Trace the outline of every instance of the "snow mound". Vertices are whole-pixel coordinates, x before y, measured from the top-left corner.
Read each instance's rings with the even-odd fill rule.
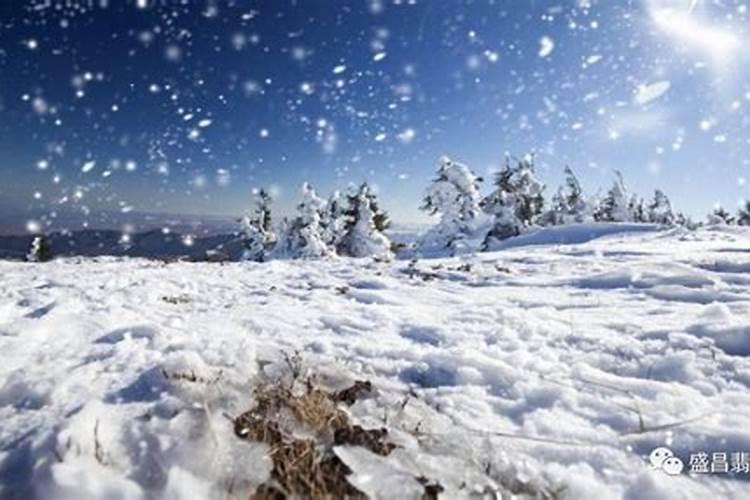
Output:
[[[625,235],[632,233],[654,232],[659,230],[659,226],[648,224],[610,223],[586,223],[563,226],[551,227],[536,229],[516,237],[494,244],[492,250],[501,250],[523,246],[540,245],[569,245],[586,243],[595,239],[617,235]]]

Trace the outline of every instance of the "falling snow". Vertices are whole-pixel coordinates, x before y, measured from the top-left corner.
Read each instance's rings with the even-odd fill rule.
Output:
[[[645,105],[660,98],[669,91],[671,84],[669,81],[660,81],[649,84],[643,84],[638,86],[635,96],[635,102],[640,105]]]

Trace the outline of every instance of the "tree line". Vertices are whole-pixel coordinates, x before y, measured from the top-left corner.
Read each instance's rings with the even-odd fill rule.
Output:
[[[334,255],[357,257],[375,256],[388,257],[391,253],[391,243],[385,233],[390,225],[389,215],[382,209],[376,192],[366,182],[356,186],[351,186],[344,194],[337,190],[326,200],[320,197],[309,183],[303,184],[300,199],[293,217],[283,219],[278,227],[273,226],[271,212],[271,196],[263,188],[257,193],[253,207],[240,221],[244,248],[243,259],[260,262],[277,258],[318,258]]]
[[[464,164],[444,156],[439,159],[435,176],[427,189],[420,208],[439,220],[414,244],[417,251],[455,254],[475,250],[490,251],[503,241],[538,227],[601,222],[647,223],[693,229],[701,225],[673,208],[668,196],[658,188],[648,201],[629,191],[620,172],[615,171],[615,180],[604,196],[586,196],[574,171],[567,165],[564,170],[565,180],[549,199],[545,199],[546,186],[538,179],[534,154],[520,158],[507,156],[504,165],[494,176],[490,193],[483,195],[481,191],[483,179]],[[273,198],[265,188],[256,192],[250,210],[239,220],[244,260],[262,262],[273,259],[318,258],[334,256],[390,258],[396,247],[385,234],[391,223],[388,213],[383,209],[377,193],[367,182],[331,194],[327,199],[321,198],[309,183],[304,183],[294,215],[274,224],[272,213]],[[750,200],[734,215],[719,206],[708,215],[706,223],[750,226]],[[44,235],[35,235],[27,261],[44,261],[51,259],[51,251]]]
[[[438,162],[437,174],[428,189],[422,208],[432,215],[440,216],[439,223],[430,230],[422,241],[422,246],[459,251],[478,236],[482,237],[481,250],[491,250],[495,244],[511,237],[517,236],[533,227],[562,225],[592,222],[626,222],[694,226],[693,222],[682,213],[674,211],[668,197],[660,190],[656,190],[651,200],[647,201],[628,191],[620,173],[616,171],[616,180],[605,196],[596,199],[585,196],[578,179],[570,167],[565,167],[565,181],[547,203],[544,196],[546,187],[537,177],[534,155],[528,155],[522,158],[507,157],[504,165],[494,176],[491,193],[483,197],[480,190],[483,179],[462,163],[443,157]],[[489,229],[483,236],[475,233],[488,223],[489,217]]]
[[[692,229],[701,225],[674,208],[668,197],[660,188],[647,200],[629,191],[620,172],[615,172],[615,180],[604,196],[586,196],[574,171],[567,165],[564,170],[565,180],[549,200],[545,199],[546,186],[537,178],[535,158],[532,154],[521,158],[507,157],[504,166],[495,174],[489,194],[483,195],[481,191],[483,180],[466,165],[444,156],[439,159],[436,174],[427,189],[421,209],[439,219],[416,243],[417,250],[459,252],[476,249],[491,250],[500,242],[538,227],[600,222],[650,223],[665,226],[681,226]],[[320,199],[309,184],[304,185],[296,217],[282,221],[277,238],[273,230],[270,217],[270,197],[264,189],[258,193],[255,211],[243,219],[247,259],[260,261],[276,257],[298,258],[319,257],[336,254],[358,257],[390,255],[391,245],[385,233],[390,222],[376,195],[366,182],[342,195],[338,191],[326,200]],[[750,201],[734,217],[722,208],[715,209],[708,217],[708,224],[731,224],[750,225]]]

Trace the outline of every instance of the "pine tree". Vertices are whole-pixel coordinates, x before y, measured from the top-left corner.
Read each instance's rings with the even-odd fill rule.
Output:
[[[746,200],[743,207],[739,209],[737,217],[737,224],[743,226],[750,226],[750,200]]]
[[[603,222],[631,222],[635,220],[635,216],[634,212],[636,207],[632,200],[629,196],[620,171],[615,171],[616,179],[612,187],[604,198],[600,202],[595,212],[594,216],[595,220]]]
[[[516,168],[514,183],[515,191],[518,197],[517,215],[523,224],[528,227],[535,224],[544,207],[544,198],[543,196],[544,186],[535,176],[535,169],[534,156],[530,155],[525,158],[520,160]]]
[[[558,225],[587,222],[592,219],[591,210],[588,202],[583,195],[582,189],[578,180],[570,167],[566,166],[564,171],[565,173],[565,185],[560,187],[555,195],[553,196],[550,209],[542,215],[540,222],[544,225]]]
[[[330,246],[336,249],[343,235],[346,218],[345,213],[346,209],[344,200],[339,190],[333,192],[328,199],[324,208],[321,220],[321,226],[323,230],[324,241]]]
[[[260,222],[260,227],[266,234],[272,234],[272,217],[271,213],[272,197],[265,189],[261,188],[258,194],[258,204],[257,209]]]
[[[568,219],[566,222],[572,222],[579,223],[586,222],[591,219],[591,216],[589,204],[585,198],[578,179],[570,167],[566,166],[564,171],[566,176],[566,185],[567,191],[565,197]]]
[[[543,213],[540,219],[540,224],[543,226],[554,226],[566,224],[565,220],[565,216],[567,209],[567,205],[563,191],[563,187],[559,187],[557,192],[552,197],[549,209]]]
[[[517,213],[518,197],[515,191],[515,186],[513,181],[514,171],[510,164],[508,158],[504,167],[495,177],[495,190],[481,201],[481,209],[494,218],[493,225],[483,241],[483,249],[488,249],[492,242],[502,240],[519,235],[523,224]]]
[[[272,228],[272,220],[271,209],[272,199],[269,193],[262,188],[256,196],[255,207],[250,214],[245,215],[241,220],[241,230],[243,242],[243,260],[248,260],[258,262],[262,262],[266,260],[268,252],[275,242],[276,238]]]
[[[712,212],[708,215],[708,223],[712,225],[731,225],[735,224],[735,220],[733,216],[727,211],[722,207],[719,206]]]
[[[639,223],[647,223],[651,222],[649,214],[645,206],[645,202],[643,198],[633,195],[630,202],[629,206],[629,210],[632,215],[631,221]]]
[[[384,257],[390,256],[390,242],[376,222],[376,218],[379,213],[381,228],[387,220],[387,215],[380,210],[377,196],[372,190],[367,183],[363,183],[356,191],[348,196],[348,206],[345,213],[346,219],[343,236],[338,246],[338,250],[341,254],[353,257],[379,256]]]
[[[463,248],[465,239],[471,236],[476,229],[477,218],[480,214],[480,194],[479,189],[482,179],[471,171],[466,165],[454,161],[444,156],[439,159],[436,178],[432,182],[427,191],[421,209],[432,215],[440,215],[440,222],[424,235],[420,242],[420,246],[424,249],[448,249],[453,253]]]
[[[304,183],[302,187],[302,199],[297,208],[297,214],[291,221],[285,221],[280,239],[274,248],[273,256],[281,258],[319,258],[333,254],[333,248],[326,242],[326,235],[321,221],[325,207],[325,203],[308,183]]]
[[[268,247],[266,243],[265,235],[260,228],[260,225],[251,220],[243,219],[242,225],[243,239],[243,246],[242,261],[264,262],[266,260]]]
[[[657,189],[654,194],[654,198],[648,207],[648,222],[670,226],[675,224],[676,218],[672,210],[672,207],[669,199],[661,190]]]
[[[38,235],[33,238],[31,247],[29,252],[27,255],[27,261],[37,263],[50,261],[53,257],[51,247],[47,238],[45,235]]]
[[[520,235],[522,224],[517,216],[513,207],[499,204],[493,208],[494,223],[485,237],[482,246],[482,250],[490,250],[494,243],[513,237]]]
[[[519,235],[523,229],[540,222],[544,203],[543,193],[544,185],[535,178],[534,156],[528,156],[523,159],[517,160],[515,165],[511,165],[510,159],[506,158],[505,166],[495,177],[495,188],[491,194],[483,199],[480,205],[483,210],[494,217],[494,223],[492,228],[486,236],[483,247],[489,250],[493,242]],[[557,200],[562,204],[562,199]]]
[[[699,225],[690,218],[681,212],[677,212],[675,216],[675,225],[686,228],[691,230],[696,229]]]
[[[383,233],[390,227],[391,223],[389,215],[380,205],[380,203],[376,193],[368,187],[366,195],[368,198],[370,203],[370,207],[373,212],[373,222],[377,231]]]

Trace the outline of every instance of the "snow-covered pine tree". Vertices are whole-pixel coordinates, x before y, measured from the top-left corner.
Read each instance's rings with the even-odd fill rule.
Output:
[[[594,214],[595,220],[603,222],[632,222],[635,218],[634,209],[635,207],[630,197],[624,183],[622,175],[619,171],[615,171],[616,179],[612,187],[604,198],[600,202]]]
[[[646,208],[644,199],[634,194],[631,198],[630,205],[630,211],[632,215],[632,221],[639,223],[649,223],[650,221],[649,214],[647,208]]]
[[[271,213],[272,197],[265,189],[261,188],[258,193],[258,202],[257,209],[261,224],[260,226],[263,231],[268,234],[272,234],[272,217]]]
[[[493,226],[486,236],[483,245],[483,249],[490,249],[495,242],[519,235],[522,230],[539,222],[544,202],[543,195],[544,185],[536,179],[533,155],[525,158],[517,161],[515,165],[511,165],[510,158],[506,158],[506,163],[503,169],[496,175],[494,191],[482,200],[480,205],[483,210],[494,217]]]
[[[552,197],[549,209],[544,212],[540,218],[540,225],[545,226],[554,226],[566,224],[565,219],[565,215],[567,207],[565,201],[563,190],[563,187],[559,187],[557,192]]]
[[[321,225],[323,232],[325,242],[333,248],[337,247],[344,233],[344,226],[346,222],[346,218],[345,211],[346,211],[345,200],[337,189],[329,197],[324,207],[321,219]]]
[[[483,211],[494,218],[493,224],[483,243],[483,249],[487,250],[493,242],[502,240],[519,235],[523,224],[517,214],[518,197],[515,192],[514,169],[510,166],[510,161],[507,157],[504,168],[496,174],[494,183],[495,187],[492,193],[483,199],[480,204]]]
[[[372,190],[367,183],[362,183],[356,191],[348,196],[348,206],[346,212],[346,219],[343,236],[338,246],[339,253],[353,257],[366,257],[370,256],[389,257],[391,244],[389,240],[378,226],[375,218],[380,214],[380,227],[384,228],[385,221],[387,221],[387,216],[379,207],[377,196]]]
[[[269,193],[262,188],[256,195],[255,206],[252,211],[241,219],[241,230],[244,249],[242,259],[257,262],[262,262],[266,260],[269,249],[272,247],[276,240],[275,234],[273,233],[271,209],[272,199]]]
[[[732,225],[736,222],[733,216],[727,211],[723,207],[719,206],[712,212],[707,216],[708,224],[713,225]]]
[[[699,225],[690,218],[681,212],[677,212],[675,216],[675,225],[686,228],[691,230],[696,229]]]
[[[746,200],[743,207],[738,210],[737,220],[737,224],[743,226],[750,226],[750,200]]]
[[[517,210],[517,215],[523,224],[527,227],[536,224],[543,210],[544,204],[544,199],[543,192],[545,188],[544,184],[537,179],[535,173],[535,159],[533,155],[529,155],[518,161],[514,175],[514,186],[518,201]]]
[[[427,190],[421,209],[432,215],[440,215],[440,222],[428,231],[422,238],[419,246],[423,249],[439,250],[448,248],[453,254],[464,249],[464,241],[472,235],[476,229],[477,219],[481,211],[479,206],[480,200],[479,187],[482,179],[471,171],[466,165],[454,161],[445,156],[439,158],[437,175]]]
[[[566,166],[564,171],[565,173],[565,185],[560,187],[555,195],[553,196],[550,209],[541,216],[540,221],[542,225],[563,225],[567,224],[588,222],[592,220],[592,216],[589,202],[584,197],[580,183],[570,167]]]
[[[368,198],[370,203],[370,207],[373,212],[373,223],[377,231],[383,233],[390,227],[391,223],[388,212],[381,207],[377,194],[368,186],[366,195]]]
[[[647,212],[648,221],[652,223],[671,226],[675,224],[676,218],[672,208],[671,203],[667,196],[660,190],[656,189],[654,194],[654,198],[648,206],[648,214]]]
[[[259,225],[254,220],[244,217],[241,222],[242,228],[243,251],[241,258],[243,261],[262,262],[266,261],[266,255],[267,249],[265,235],[260,229]]]
[[[326,241],[326,236],[321,222],[323,212],[325,208],[325,203],[308,183],[304,183],[302,187],[302,199],[297,207],[297,214],[292,220],[284,222],[282,234],[272,253],[273,257],[284,258],[318,258],[330,255],[333,251]]]
[[[491,211],[486,212],[492,214],[494,218],[493,225],[486,235],[482,245],[483,250],[491,250],[493,245],[498,242],[520,235],[523,224],[517,216],[512,202],[506,205],[498,203],[491,207]],[[507,197],[512,199],[512,194]]]
[[[38,235],[33,238],[30,250],[27,256],[27,261],[32,262],[47,262],[51,260],[53,256],[49,241],[45,235]]]

